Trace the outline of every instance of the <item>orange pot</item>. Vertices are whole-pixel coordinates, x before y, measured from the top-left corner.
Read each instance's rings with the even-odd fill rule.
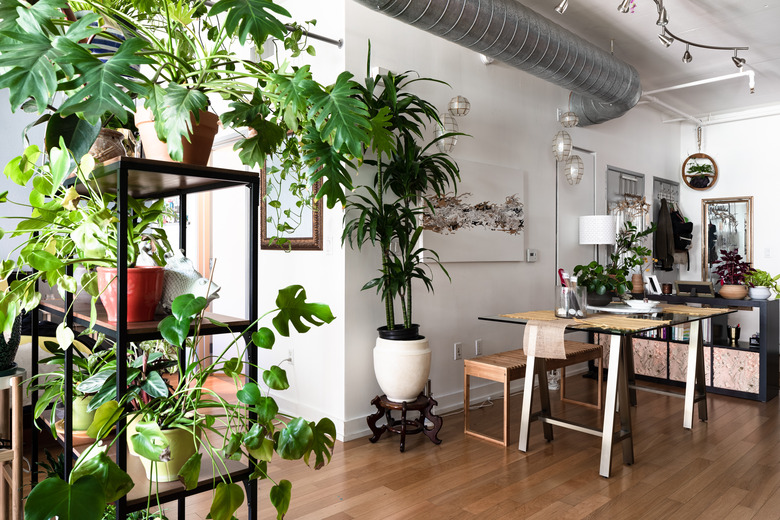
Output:
[[[214,139],[219,128],[219,116],[207,111],[200,111],[199,116],[200,123],[196,123],[194,115],[191,116],[192,133],[190,133],[190,141],[182,137],[183,153],[182,163],[206,166],[208,163]],[[154,125],[153,113],[144,107],[137,107],[135,115],[135,124],[138,129],[146,158],[167,161],[173,161],[168,153],[167,143],[161,141],[157,135]]]
[[[136,267],[127,269],[127,322],[140,322],[153,320],[156,308],[162,296],[164,273],[164,268],[157,266],[149,266],[147,267]],[[117,322],[117,269],[98,267],[97,272],[98,287],[101,292],[100,299],[105,308],[110,322]]]

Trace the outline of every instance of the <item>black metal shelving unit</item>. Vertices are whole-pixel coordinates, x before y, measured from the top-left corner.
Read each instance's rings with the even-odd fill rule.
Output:
[[[201,329],[202,336],[228,333],[232,330],[243,330],[251,323],[255,323],[259,316],[257,297],[258,288],[260,180],[256,172],[204,167],[127,157],[123,157],[106,162],[95,170],[92,176],[103,193],[116,193],[120,219],[117,224],[120,236],[127,236],[128,222],[128,196],[138,199],[152,199],[179,197],[180,248],[186,250],[186,195],[244,185],[249,191],[250,202],[248,219],[249,271],[246,295],[249,312],[248,318],[236,318],[211,314],[214,318],[227,326],[222,328],[204,319]],[[118,264],[117,280],[118,286],[117,323],[108,322],[104,311],[100,308],[95,330],[103,333],[117,345],[117,396],[123,396],[126,391],[127,364],[118,361],[127,359],[128,343],[160,338],[157,328],[157,321],[128,324],[122,317],[126,315],[127,269],[126,260]],[[145,508],[148,500],[146,480],[140,461],[135,457],[128,458],[126,433],[123,418],[117,429],[122,432],[116,442],[114,454],[118,465],[130,474],[136,485],[130,493],[117,502],[116,519],[124,519],[128,513]],[[179,481],[156,485],[160,503],[178,502],[178,519],[186,519],[185,497],[212,489],[214,480],[210,467],[203,470],[196,489],[187,491]],[[90,320],[89,309],[72,308],[69,296],[65,301],[43,301],[38,308],[72,325],[88,326]],[[71,397],[73,376],[72,348],[66,351],[65,374],[66,386],[63,443],[65,454],[79,454],[73,443]],[[257,520],[257,488],[249,479],[252,472],[250,465],[235,461],[226,461],[232,481],[243,481],[246,489],[249,520]],[[257,355],[256,349],[248,349],[247,377],[255,382],[258,378]],[[127,240],[118,243],[117,258],[127,259]],[[37,460],[37,429],[33,431],[33,468]],[[37,319],[33,319],[33,346],[38,342]],[[65,456],[66,477],[72,468],[73,457]],[[33,349],[33,375],[37,372],[37,349]]]

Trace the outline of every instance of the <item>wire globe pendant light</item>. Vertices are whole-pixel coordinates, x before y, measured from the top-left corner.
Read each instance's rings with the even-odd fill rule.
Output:
[[[566,131],[560,130],[555,136],[552,142],[552,148],[553,154],[557,161],[561,162],[567,159],[571,153],[572,143],[570,135]]]

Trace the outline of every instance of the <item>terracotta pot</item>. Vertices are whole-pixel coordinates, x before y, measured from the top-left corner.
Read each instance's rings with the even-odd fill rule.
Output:
[[[747,296],[748,292],[748,287],[744,285],[737,285],[725,284],[720,288],[719,294],[722,298],[733,299],[743,299]]]
[[[163,288],[164,268],[157,266],[150,266],[146,267],[127,268],[127,322],[136,322],[151,321],[154,317],[155,310],[161,298]],[[117,322],[117,269],[111,268],[97,267],[97,273],[98,287],[101,292],[100,298],[108,315],[108,321]]]
[[[126,155],[126,151],[122,143],[124,136],[121,132],[114,130],[103,128],[100,132],[95,142],[89,150],[89,154],[92,155],[96,162],[104,162],[110,159]]]
[[[199,115],[200,123],[196,123],[194,115],[191,116],[192,132],[189,140],[182,138],[183,152],[182,163],[206,166],[208,163],[214,139],[219,127],[219,116],[207,111],[201,111]],[[144,153],[146,158],[167,161],[172,161],[168,151],[167,144],[160,140],[154,127],[154,120],[151,110],[138,106],[135,115],[135,124],[139,131]]]

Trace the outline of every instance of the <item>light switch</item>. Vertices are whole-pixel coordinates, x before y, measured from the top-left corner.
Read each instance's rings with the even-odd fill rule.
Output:
[[[529,262],[536,262],[538,259],[538,250],[536,249],[527,249],[526,252],[526,261]]]

